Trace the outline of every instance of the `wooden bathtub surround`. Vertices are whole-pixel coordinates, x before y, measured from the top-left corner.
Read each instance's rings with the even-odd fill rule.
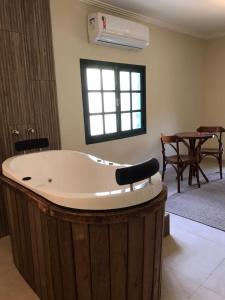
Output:
[[[0,0],[0,75],[1,79],[0,98],[1,115],[0,116],[0,141],[1,145],[0,156],[0,164],[7,158],[15,155],[14,143],[20,140],[44,137],[49,138],[50,149],[60,149],[60,143],[57,100],[52,38],[49,0],[34,0],[30,1],[16,0]],[[5,212],[4,200],[0,190],[0,237],[8,234]]]
[[[6,207],[5,198],[3,196],[3,191],[2,182],[0,182],[0,237],[2,237],[8,234],[9,231],[8,226],[8,220],[6,216],[7,216]]]
[[[42,300],[153,300],[159,300],[161,284],[161,259],[164,213],[165,202],[167,195],[166,188],[154,199],[146,203],[133,207],[123,209],[107,211],[84,211],[72,210],[57,206],[7,178],[1,175],[7,200],[7,208],[14,261],[17,268],[28,283]]]
[[[164,237],[166,237],[170,235],[170,215],[169,213],[165,213],[164,220]]]

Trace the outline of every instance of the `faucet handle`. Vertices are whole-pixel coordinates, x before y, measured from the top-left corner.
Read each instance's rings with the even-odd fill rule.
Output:
[[[28,136],[29,135],[35,133],[35,129],[31,128],[28,128],[27,131]]]
[[[19,136],[20,133],[19,130],[15,129],[14,128],[11,132],[13,136]]]

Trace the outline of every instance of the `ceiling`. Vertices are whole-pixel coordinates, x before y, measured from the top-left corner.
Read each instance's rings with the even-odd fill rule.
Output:
[[[142,15],[145,21],[166,27],[200,37],[205,38],[211,38],[225,34],[225,0],[102,0],[100,1],[92,0],[92,2],[115,6],[123,10],[126,10],[132,13]]]

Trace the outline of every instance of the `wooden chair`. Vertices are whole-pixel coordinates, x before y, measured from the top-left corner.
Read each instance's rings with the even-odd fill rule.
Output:
[[[163,157],[163,164],[162,179],[164,182],[164,178],[167,165],[170,164],[175,169],[177,176],[177,185],[178,193],[180,193],[180,183],[182,179],[183,181],[183,172],[187,166],[194,166],[196,171],[196,175],[198,186],[199,188],[200,186],[199,176],[198,159],[187,154],[180,154],[180,149],[179,145],[182,141],[177,137],[173,135],[172,136],[168,136],[161,134],[162,153]],[[167,155],[166,152],[170,149],[166,150],[166,148],[170,147],[173,151],[175,155]]]
[[[198,132],[208,132],[213,133],[217,141],[218,145],[217,147],[209,148],[205,148],[201,147],[200,152],[200,159],[201,161],[204,157],[209,156],[215,157],[218,161],[219,167],[220,176],[221,180],[223,178],[222,167],[222,157],[224,152],[223,148],[222,137],[223,132],[225,132],[225,130],[223,127],[217,126],[211,126],[213,127],[207,126],[202,126],[197,129]]]

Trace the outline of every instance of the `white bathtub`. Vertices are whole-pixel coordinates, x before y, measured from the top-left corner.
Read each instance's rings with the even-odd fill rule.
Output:
[[[115,177],[115,170],[120,167],[125,166],[99,159],[91,155],[85,154],[80,152],[63,150],[58,150],[54,151],[47,151],[28,154],[12,157],[4,161],[2,165],[2,174],[47,199],[53,203],[62,206],[76,209],[95,210],[102,210],[122,208],[137,205],[148,201],[154,198],[161,192],[162,188],[161,175],[158,173],[151,177],[151,183],[146,180],[134,184],[134,190],[132,191],[129,186],[121,186],[117,184]],[[24,177],[31,177],[31,179],[24,181]]]

